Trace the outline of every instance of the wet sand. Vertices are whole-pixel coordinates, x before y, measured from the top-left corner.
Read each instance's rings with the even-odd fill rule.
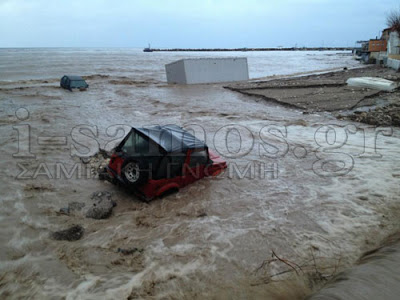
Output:
[[[367,77],[394,78],[394,81],[400,82],[400,76],[393,70],[374,66],[365,68],[357,68],[339,72],[330,72],[322,74],[290,78],[282,80],[258,81],[227,85],[226,88],[250,96],[254,96],[284,105],[300,109],[307,112],[320,111],[331,111],[348,110],[369,105],[376,104],[374,99],[386,93],[375,90],[363,88],[351,87],[347,86],[346,81],[352,77]]]
[[[0,129],[2,186],[1,235],[3,250],[0,255],[1,283],[1,297],[70,298],[106,297],[111,298],[264,298],[278,297],[275,292],[288,293],[289,283],[280,281],[297,274],[278,258],[270,261],[272,250],[280,259],[301,265],[296,281],[301,282],[297,296],[303,297],[341,270],[352,265],[363,252],[379,245],[382,238],[399,229],[399,199],[400,165],[399,160],[400,132],[398,128],[377,135],[369,126],[346,120],[337,120],[334,114],[322,112],[303,113],[303,109],[287,107],[226,89],[220,85],[169,86],[160,81],[133,80],[122,76],[94,74],[88,77],[89,90],[85,92],[69,92],[59,88],[57,77],[43,80],[2,83],[0,93],[1,108]],[[80,159],[71,155],[74,149],[88,151],[70,136],[73,128],[84,123],[93,130],[87,133],[86,141],[97,141],[100,148],[111,148],[124,134],[113,135],[117,124],[132,125],[171,124],[197,129],[204,128],[209,146],[220,150],[230,164],[246,174],[242,179],[234,170],[217,179],[210,178],[199,181],[170,196],[146,204],[117,187],[84,174],[57,178],[56,165],[61,162],[69,171]],[[110,219],[95,220],[76,215],[59,215],[59,210],[70,202],[90,203],[90,194],[100,190],[111,192],[117,204]],[[31,152],[36,158],[12,157],[18,150],[18,136],[15,127],[30,125]],[[85,230],[82,239],[73,242],[51,240],[50,233],[73,225],[80,224]],[[226,150],[221,128],[233,124],[243,129],[240,137],[234,132],[227,137],[231,153],[246,150],[240,157],[234,157]],[[68,137],[65,145],[39,145],[38,138],[43,136]],[[118,252],[118,248],[141,248],[143,252],[126,255]],[[27,179],[15,179],[22,173],[18,163],[28,170]],[[30,112],[28,118],[15,113],[22,106]],[[255,168],[255,176],[245,172],[249,164]],[[315,265],[325,279],[315,279]],[[325,80],[337,80],[336,76],[320,75]],[[48,167],[48,171],[39,168],[42,163]],[[235,148],[242,141],[242,150]],[[335,139],[330,128],[335,128]]]

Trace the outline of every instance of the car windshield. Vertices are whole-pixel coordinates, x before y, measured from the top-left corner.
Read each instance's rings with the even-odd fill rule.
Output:
[[[158,151],[154,151],[153,147],[150,146],[149,140],[144,138],[140,135],[134,132],[132,132],[127,139],[124,144],[122,148],[122,151],[130,155],[134,155],[143,154],[158,153]]]
[[[72,80],[70,83],[70,87],[73,88],[85,88],[87,85],[85,81],[83,80]]]

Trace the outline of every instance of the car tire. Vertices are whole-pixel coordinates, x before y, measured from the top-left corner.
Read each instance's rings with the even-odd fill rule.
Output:
[[[134,186],[138,186],[143,184],[148,181],[147,180],[148,178],[146,170],[137,161],[133,160],[128,160],[124,162],[124,163],[121,170],[121,176],[123,179],[126,185],[134,187]]]

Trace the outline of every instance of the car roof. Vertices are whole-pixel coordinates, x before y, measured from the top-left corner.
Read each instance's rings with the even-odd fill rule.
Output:
[[[190,149],[208,149],[207,145],[202,141],[198,139],[190,133],[182,128],[176,125],[166,125],[162,126],[155,126],[144,128],[137,128],[133,127],[133,129],[139,132],[143,135],[147,137],[162,147],[165,151],[169,153],[176,152],[185,152]]]
[[[67,77],[71,80],[84,80],[81,76],[73,75],[64,75]]]

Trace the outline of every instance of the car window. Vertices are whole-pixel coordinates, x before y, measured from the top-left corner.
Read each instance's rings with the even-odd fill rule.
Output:
[[[71,88],[83,88],[87,86],[86,82],[82,80],[72,80],[70,84]]]
[[[190,168],[197,167],[195,166],[203,165],[207,164],[208,160],[207,150],[200,150],[202,151],[198,151],[191,153],[191,155],[189,165]]]
[[[149,152],[149,147],[150,147],[148,139],[144,138],[140,135],[134,132],[132,132],[129,136],[125,142],[125,143],[122,148],[122,151],[128,154],[133,155],[148,154]]]
[[[134,141],[135,152],[138,153],[149,153],[149,140],[136,133],[133,135],[135,136]]]
[[[134,152],[133,141],[133,134],[130,134],[128,138],[126,140],[124,144],[121,149],[122,151],[126,153],[131,154]]]

